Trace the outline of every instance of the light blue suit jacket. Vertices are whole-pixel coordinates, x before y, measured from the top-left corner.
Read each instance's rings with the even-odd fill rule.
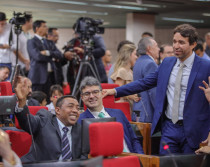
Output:
[[[139,140],[136,136],[129,122],[121,110],[117,109],[115,109],[105,108],[105,110],[111,117],[115,117],[117,122],[118,122],[122,123],[124,131],[124,138],[128,147],[130,151],[130,152],[134,153],[138,153],[142,154],[144,153]],[[81,114],[80,115],[79,120],[78,118],[78,123],[82,124],[81,123],[81,121],[86,118],[94,118],[94,117],[88,109],[86,111]]]
[[[210,61],[201,58],[196,55],[194,61],[191,72],[189,78],[186,94],[183,115],[183,119],[185,135],[189,144],[193,148],[198,148],[200,142],[206,139],[208,135],[209,131],[210,123],[210,115],[209,104],[205,97],[204,92],[198,88],[199,86],[203,86],[202,82],[204,79],[208,84],[208,76],[210,76]],[[170,75],[174,65],[175,65],[177,58],[175,57],[169,57],[164,59],[162,63],[155,72],[142,79],[137,80],[121,87],[116,88],[118,97],[126,96],[127,95],[141,92],[157,86],[156,99],[156,104],[155,111],[152,124],[152,129],[151,133],[153,134],[158,128],[161,128],[161,124],[164,119],[164,114],[168,103],[167,102],[166,93]]]
[[[140,93],[141,99],[138,103],[134,102],[133,109],[133,111],[141,111],[140,114],[140,122],[152,122],[155,106],[155,100],[156,92],[156,88],[153,88],[146,91],[144,91]],[[134,66],[133,71],[133,75],[134,81],[140,79],[142,79],[149,74],[156,71],[158,67],[157,65],[152,58],[147,55],[141,55],[137,60]]]

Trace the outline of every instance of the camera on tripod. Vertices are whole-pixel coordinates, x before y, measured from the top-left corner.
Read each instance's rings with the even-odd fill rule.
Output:
[[[80,35],[81,40],[88,40],[94,36],[96,34],[103,34],[104,32],[104,27],[100,27],[98,26],[103,24],[103,20],[98,19],[94,19],[86,17],[82,17],[77,20],[75,28],[75,32]]]
[[[27,15],[25,13],[23,14],[19,12],[17,13],[14,12],[13,15],[14,17],[10,19],[9,23],[16,25],[24,25],[26,21],[25,15]]]

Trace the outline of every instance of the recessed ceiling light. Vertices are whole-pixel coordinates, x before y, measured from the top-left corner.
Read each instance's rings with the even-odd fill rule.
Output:
[[[119,2],[115,2],[119,4],[132,5],[141,6],[146,7],[157,8],[161,8],[162,6],[161,5],[153,4],[140,4],[136,2],[120,1],[117,1]]]
[[[133,10],[137,10],[142,11],[143,10],[147,10],[147,8],[138,7],[130,6],[125,6],[117,5],[103,4],[94,4],[92,5],[98,7],[111,8],[126,9]]]
[[[210,16],[210,13],[204,13],[201,15],[206,16]]]
[[[73,10],[59,9],[56,10],[60,12],[74,13],[83,14],[96,15],[108,15],[108,13],[106,12],[89,12],[85,11]]]
[[[68,4],[79,5],[88,5],[88,3],[75,1],[59,0],[37,0],[40,1],[47,2],[60,3]]]
[[[190,19],[176,18],[162,17],[162,20],[171,21],[185,22],[192,23],[204,23],[204,20],[200,20]]]

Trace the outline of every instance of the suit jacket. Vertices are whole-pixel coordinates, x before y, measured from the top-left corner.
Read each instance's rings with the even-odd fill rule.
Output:
[[[196,55],[194,61],[189,78],[185,99],[184,109],[183,114],[183,119],[185,135],[189,144],[193,148],[198,148],[200,142],[206,139],[208,135],[209,131],[210,123],[210,119],[209,104],[205,97],[204,92],[197,87],[204,85],[202,83],[203,80],[208,83],[208,76],[210,76],[210,61],[201,58]],[[157,86],[156,99],[156,104],[155,111],[152,124],[152,133],[154,133],[160,126],[163,120],[165,111],[167,106],[167,102],[166,93],[169,80],[170,74],[176,62],[177,58],[175,57],[169,57],[164,59],[162,63],[156,71],[156,72],[149,74],[146,78],[137,80],[131,83],[118,88],[116,88],[118,97],[124,96],[147,90],[156,86]]]
[[[136,103],[135,101],[133,105],[133,110],[136,111],[141,111],[140,114],[140,122],[152,122],[155,106],[155,100],[156,92],[156,88],[153,88],[146,91],[144,91],[140,93],[141,99],[142,100]],[[141,55],[137,60],[134,66],[133,71],[133,75],[134,81],[140,79],[142,79],[150,73],[156,71],[158,67],[157,65],[152,58],[147,55]]]
[[[121,110],[117,109],[104,108],[106,109],[105,110],[111,117],[115,117],[117,122],[118,122],[122,123],[124,130],[124,138],[128,147],[130,151],[130,152],[135,153],[139,153],[143,154],[144,153],[139,141],[139,140],[134,133],[131,126],[129,122]],[[78,118],[78,123],[82,124],[81,123],[82,119],[89,118],[94,118],[94,117],[88,109],[86,111],[81,114],[80,115],[79,120]]]
[[[59,129],[58,123],[55,115],[52,114],[48,111],[44,109],[40,109],[35,116],[29,114],[29,118],[34,139],[35,142],[36,152],[35,151],[33,145],[31,147],[29,153],[28,153],[22,157],[22,161],[24,162],[39,161],[58,160],[61,154],[61,148],[62,150],[61,143],[62,145],[61,140],[62,138],[61,133]],[[73,160],[80,159],[86,159],[87,155],[82,156],[81,149],[81,127],[79,124],[75,124],[72,128],[71,134],[72,136],[72,158]],[[29,126],[27,118],[27,114],[29,113],[28,108],[29,107],[25,106],[22,112],[16,113],[15,114],[19,122],[21,128],[30,134]]]
[[[48,66],[48,62],[52,63],[52,57],[55,58],[60,58],[60,54],[58,54],[58,50],[55,50],[55,48],[52,48],[52,46],[49,40],[44,39],[44,44],[35,36],[30,40],[28,40],[27,44],[27,48],[30,58],[30,68],[28,76],[32,82],[32,84],[45,84],[47,81],[47,77],[48,73],[47,68]],[[41,53],[39,52],[44,50],[49,50],[50,54],[50,56],[46,56],[41,54]]]

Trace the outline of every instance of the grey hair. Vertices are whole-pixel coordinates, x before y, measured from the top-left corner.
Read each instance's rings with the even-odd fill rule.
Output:
[[[89,76],[85,77],[81,82],[80,87],[80,91],[81,93],[83,89],[87,86],[99,86],[100,90],[102,90],[101,83],[98,81],[99,80],[91,76]]]
[[[145,55],[147,51],[147,47],[150,46],[154,45],[153,44],[152,39],[154,38],[148,37],[144,37],[146,38],[142,38],[139,42],[138,45],[137,54],[138,56],[143,55]]]

